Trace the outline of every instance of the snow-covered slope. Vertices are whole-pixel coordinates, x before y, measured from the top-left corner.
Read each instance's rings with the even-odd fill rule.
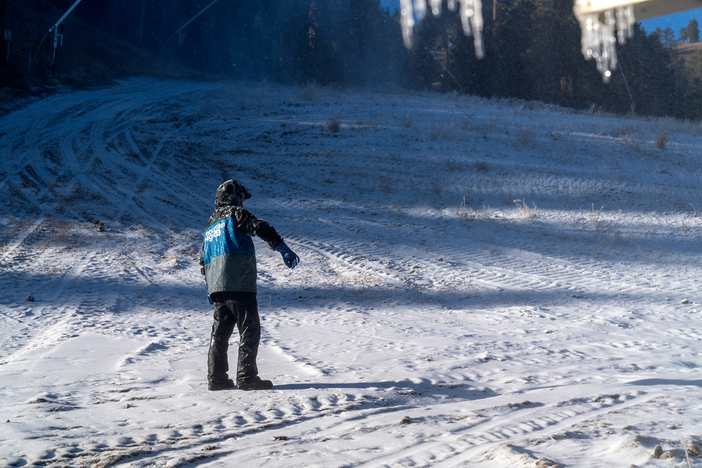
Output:
[[[0,466],[355,466],[686,466],[682,441],[702,445],[700,243],[701,127],[697,124],[580,113],[539,104],[436,95],[362,93],[241,83],[197,83],[134,79],[106,89],[54,95],[0,119]],[[292,271],[258,239],[259,305],[264,329],[258,368],[276,386],[268,392],[207,391],[205,367],[212,313],[196,260],[217,184],[233,177],[252,189],[247,208],[276,227],[303,261]],[[673,459],[652,458],[657,444]]]

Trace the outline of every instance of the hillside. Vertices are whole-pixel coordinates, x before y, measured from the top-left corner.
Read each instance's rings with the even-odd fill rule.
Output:
[[[684,57],[702,52],[702,42],[692,43],[686,42],[684,43],[677,44],[671,47],[671,52],[675,55]]]
[[[210,83],[131,78],[104,89],[55,94],[0,118],[0,460],[0,466],[98,467],[215,466],[327,467],[430,466],[520,467],[685,466],[684,437],[696,467],[702,439],[702,408],[699,404],[702,296],[700,124],[670,120],[620,118],[525,102],[411,93],[385,94],[244,83]],[[212,210],[215,188],[229,177],[246,184],[253,195],[245,207],[272,224],[302,259],[296,270],[285,269],[279,256],[256,239],[263,338],[258,363],[261,376],[275,382],[270,392],[207,391],[205,367],[212,316],[198,262],[203,229]]]

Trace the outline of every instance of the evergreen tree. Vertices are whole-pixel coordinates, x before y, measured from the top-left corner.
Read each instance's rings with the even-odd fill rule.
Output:
[[[671,56],[661,43],[659,37],[655,32],[648,36],[638,22],[634,27],[634,37],[628,39],[626,45],[618,48],[618,55],[636,106],[636,112],[640,114],[661,116],[668,115],[675,116],[679,114],[677,103],[681,96],[676,83],[675,73],[671,65]],[[612,89],[617,91],[619,97],[617,106],[613,110],[623,112],[628,108],[628,94],[624,88],[621,73],[614,73],[612,83]]]
[[[679,40],[680,42],[684,42],[689,41],[688,33],[687,31],[687,27],[682,27],[679,32]]]
[[[680,38],[682,41],[686,40],[692,43],[699,42],[700,38],[700,33],[698,21],[692,18],[686,27],[681,28],[680,34]]]
[[[531,98],[532,80],[534,76],[529,74],[526,64],[527,54],[532,42],[531,31],[535,6],[532,1],[516,0],[505,0],[500,2],[496,23],[492,27],[492,33],[486,39],[486,58],[481,62],[487,62],[483,67],[489,75],[483,79],[486,85],[484,94],[503,97],[511,97],[525,99]]]
[[[675,45],[678,41],[676,40],[674,31],[669,27],[666,27],[662,32],[660,37],[664,47],[668,47],[672,45]]]

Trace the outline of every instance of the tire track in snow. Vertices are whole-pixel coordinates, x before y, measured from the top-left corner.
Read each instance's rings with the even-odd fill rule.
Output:
[[[437,262],[434,256],[411,245],[403,244],[402,249],[408,252],[403,258],[412,257],[414,262],[421,265],[429,282],[423,281],[421,286],[434,288],[439,286],[432,283],[433,278],[456,280],[467,296],[485,288],[504,290],[521,290],[526,292],[559,290],[566,294],[574,295],[607,293],[612,296],[629,295],[652,297],[662,300],[667,294],[695,295],[694,287],[684,290],[677,288],[662,290],[659,284],[647,284],[644,278],[628,277],[622,272],[611,270],[608,278],[604,279],[597,269],[605,265],[594,261],[588,265],[581,262],[577,263],[530,253],[495,247],[505,253],[486,253],[484,247],[469,242],[465,249],[442,248],[443,262]],[[395,265],[369,260],[378,257],[391,261],[394,257],[387,242],[378,241],[379,247],[362,246],[369,238],[390,239],[399,237],[396,231],[381,226],[359,241],[352,240],[353,234],[343,228],[340,221],[339,226],[331,225],[334,229],[344,232],[345,238],[337,237],[334,245],[306,237],[291,236],[291,240],[343,265],[352,270],[370,274],[395,287],[401,286],[410,287],[416,280]],[[308,227],[306,232],[318,232],[320,227]],[[305,224],[321,224],[316,220],[308,219]],[[364,223],[365,228],[373,227],[373,223]],[[323,223],[328,228],[330,223]]]
[[[432,271],[432,276],[448,277],[455,276],[463,276],[480,283],[498,287],[503,290],[516,289],[528,291],[550,291],[559,290],[567,294],[606,292],[614,296],[634,292],[654,297],[664,295],[658,288],[641,285],[627,288],[613,287],[613,284],[619,285],[624,281],[602,281],[594,272],[577,268],[573,265],[562,261],[556,262],[546,256],[530,260],[521,255],[517,256],[509,255],[493,254],[490,258],[483,254],[472,255],[463,250],[447,249],[442,253],[450,260],[442,263],[426,260],[427,254],[411,246],[406,248],[412,251],[426,269]],[[457,268],[458,272],[451,271]]]
[[[323,218],[318,219],[308,218],[302,220],[309,227],[301,228],[299,221],[297,230],[313,233],[323,231],[322,226],[344,234],[336,236],[334,246],[320,240],[312,240],[309,235],[303,239],[298,236],[290,238],[327,258],[332,259],[350,269],[371,275],[394,286],[411,287],[416,284],[422,287],[441,290],[442,286],[434,283],[436,277],[456,282],[464,294],[471,295],[488,288],[492,290],[548,291],[552,293],[554,286],[563,293],[577,296],[605,292],[612,296],[626,294],[662,298],[666,293],[657,284],[646,285],[641,278],[626,278],[614,270],[617,276],[604,279],[595,269],[603,265],[597,262],[574,263],[566,259],[556,259],[536,254],[494,246],[497,251],[506,253],[487,253],[484,247],[475,242],[469,241],[465,248],[442,248],[442,257],[447,257],[445,262],[437,262],[435,256],[404,242],[400,247],[408,253],[399,258],[412,258],[414,263],[421,266],[426,274],[410,275],[411,266],[393,264],[392,260],[398,259],[392,252],[390,240],[407,239],[404,234],[412,231],[411,226],[390,227],[341,215],[335,217],[335,222],[324,222]],[[347,230],[347,226],[363,227],[363,234]],[[369,239],[378,239],[375,247],[371,248]],[[386,262],[370,261],[374,258],[382,258]],[[623,283],[631,286],[622,288]]]
[[[288,239],[297,244],[305,247],[311,251],[315,252],[322,257],[344,266],[349,269],[363,273],[369,274],[377,278],[382,282],[388,284],[394,288],[406,286],[406,282],[397,275],[390,274],[379,270],[375,265],[371,266],[371,261],[358,262],[365,255],[356,255],[348,254],[349,250],[343,250],[343,246],[331,245],[324,242],[312,240],[308,238],[303,239],[295,236],[289,236]]]
[[[376,456],[353,464],[359,467],[372,467],[384,465],[423,466],[428,463],[438,466],[454,466],[459,463],[474,462],[481,453],[501,443],[516,443],[537,437],[554,437],[586,421],[592,421],[614,412],[622,412],[629,408],[645,405],[652,397],[644,398],[633,397],[603,405],[594,402],[594,398],[576,398],[551,404],[533,403],[508,404],[504,401],[536,396],[541,392],[537,391],[518,396],[506,395],[467,403],[467,413],[484,414],[480,419],[462,412],[457,415],[455,403],[424,403],[418,406],[408,402],[386,406],[366,407],[374,401],[357,400],[349,404],[343,404],[344,400],[320,396],[308,397],[281,405],[271,413],[258,412],[258,416],[242,414],[239,418],[243,423],[240,428],[220,430],[216,433],[204,433],[196,437],[180,437],[176,446],[169,442],[132,443],[129,447],[106,447],[90,458],[85,457],[82,461],[90,466],[118,466],[147,467],[162,463],[193,462],[199,459],[226,456],[228,461],[246,461],[263,452],[273,453],[280,444],[275,438],[288,432],[284,429],[296,425],[294,432],[298,434],[316,434],[321,440],[298,437],[284,443],[290,451],[296,449],[308,451],[318,442],[320,451],[333,450],[334,440],[341,440],[361,429],[365,439],[376,432],[380,441],[399,431],[402,416],[421,412],[420,420],[437,422],[451,420],[450,426],[441,426],[441,436],[427,437],[428,441],[406,438],[392,439],[393,443],[378,450]],[[234,438],[241,447],[234,454],[220,444]],[[260,439],[270,433],[267,443]]]
[[[578,294],[583,292],[606,291],[613,295],[632,293],[660,296],[665,294],[654,286],[637,285],[628,288],[612,287],[613,282],[600,280],[598,275],[590,270],[584,270],[562,260],[557,262],[545,257],[528,260],[522,256],[479,254],[477,249],[451,249],[442,251],[447,260],[439,263],[426,258],[431,255],[412,246],[403,245],[403,249],[410,252],[414,262],[421,265],[429,282],[422,281],[422,286],[433,288],[438,287],[431,278],[454,279],[460,280],[461,292],[469,295],[485,288],[502,290],[553,291],[554,287],[568,294]],[[381,257],[391,261],[394,257],[387,247],[371,249],[351,240],[337,240],[334,245],[325,242],[289,235],[290,240],[307,248],[352,270],[372,275],[392,287],[411,287],[418,280],[394,265],[369,259]],[[384,233],[375,232],[375,237],[391,237]],[[622,284],[620,279],[613,284]],[[319,229],[309,229],[310,233]],[[641,280],[632,278],[631,282]]]
[[[44,217],[41,217],[36,220],[25,230],[18,235],[6,249],[3,253],[2,257],[0,257],[0,266],[2,266],[2,262],[20,246],[27,238],[29,236],[43,223],[45,219]]]
[[[159,102],[168,97],[206,90],[213,85],[203,85],[193,91],[193,84],[175,82],[166,87],[161,83],[157,91],[150,86],[149,80],[131,80],[113,88],[50,97],[12,114],[12,122],[0,119],[0,127],[6,134],[0,147],[0,168],[5,174],[0,173],[0,187],[5,188],[12,178],[25,177],[37,186],[37,194],[23,197],[41,211],[46,211],[49,207],[38,202],[55,188],[58,180],[70,173],[72,179],[61,183],[61,187],[73,187],[78,179],[85,187],[94,191],[98,190],[90,174],[90,168],[100,152],[117,136],[135,125],[139,120],[160,109]],[[63,156],[63,170],[58,169],[53,162],[49,163],[44,156],[44,151],[50,151],[56,147]],[[87,151],[93,151],[88,161],[80,161]],[[38,179],[34,174],[43,175]]]
[[[142,184],[144,180],[149,173],[161,150],[174,131],[171,131],[166,134],[159,142],[150,159],[146,167],[141,172],[137,180],[134,185],[134,187],[124,200],[122,201],[121,206],[112,220],[118,222],[134,199],[139,188]]]
[[[90,250],[73,261],[70,267],[59,270],[42,281],[44,290],[36,292],[38,299],[28,316],[19,320],[24,325],[21,337],[13,347],[17,350],[2,359],[4,363],[12,362],[28,352],[38,347],[48,347],[70,336],[68,324],[72,321],[75,313],[82,313],[71,300],[59,305],[57,301],[64,292],[82,281],[83,270],[94,268],[96,252]],[[37,232],[38,222],[30,234],[21,239],[22,252],[20,261],[14,263],[7,269],[19,276],[36,276],[47,272],[36,270],[42,267],[41,259],[46,256],[53,257],[51,249],[42,248],[48,239],[55,235],[56,222],[51,220],[43,220],[42,229]],[[3,279],[7,282],[11,281],[12,274]],[[21,307],[18,303],[11,304],[14,308]],[[71,293],[71,299],[77,293]]]
[[[159,440],[155,437],[140,442],[132,441],[126,446],[103,447],[70,460],[77,467],[88,467],[92,468],[114,466],[149,467],[165,464],[183,463],[216,456],[217,445],[232,439],[240,439],[270,432],[310,421],[318,421],[332,415],[359,413],[358,418],[363,419],[383,411],[383,409],[364,409],[366,402],[365,398],[341,394],[341,397],[300,397],[286,398],[284,403],[277,406],[278,410],[262,411],[254,409],[256,405],[246,410],[239,410],[233,415],[224,416],[218,421],[204,421],[200,427],[220,426],[223,419],[228,418],[230,427],[213,430],[204,430],[196,436],[182,436],[177,438],[177,445],[171,440]],[[260,446],[238,450],[237,454],[244,457],[250,457],[261,450]],[[50,462],[59,465],[70,461],[65,459],[55,459]]]
[[[492,408],[471,408],[476,414],[489,413],[479,418],[455,414],[455,404],[422,406],[422,419],[451,420],[451,424],[442,427],[441,441],[436,442],[437,437],[431,437],[432,441],[414,443],[410,446],[404,445],[397,448],[392,452],[355,466],[366,467],[397,464],[401,466],[421,466],[429,463],[433,466],[455,466],[462,463],[477,462],[476,456],[493,446],[503,443],[517,444],[521,440],[526,442],[526,438],[549,437],[562,433],[586,420],[594,420],[611,412],[620,412],[632,407],[645,404],[651,397],[644,400],[631,396],[625,401],[616,401],[607,405],[594,404],[592,398],[576,398],[556,403],[546,404],[527,402],[514,405],[502,403]],[[503,401],[507,398],[516,399],[528,398],[538,401],[540,391],[533,391],[515,396],[500,396],[492,400]],[[391,426],[398,424],[399,417],[387,424],[376,421],[376,430],[387,430]],[[442,405],[454,411],[442,411]],[[490,412],[498,412],[493,417]]]
[[[200,196],[190,188],[186,187],[175,179],[166,175],[161,169],[156,166],[151,168],[151,171],[162,176],[153,180],[156,183],[173,196],[184,202],[191,208],[194,213],[200,213],[202,209],[202,205],[193,203],[190,199],[181,194],[188,194],[199,201],[206,206],[210,205],[212,201]],[[144,155],[135,142],[130,131],[125,131],[124,133],[128,143],[132,150],[136,153],[142,155]],[[173,190],[173,186],[179,188],[180,190]],[[164,181],[167,177],[168,182]]]

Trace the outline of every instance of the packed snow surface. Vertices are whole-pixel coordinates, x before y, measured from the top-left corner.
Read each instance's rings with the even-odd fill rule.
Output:
[[[433,466],[535,467],[688,466],[682,439],[693,452],[702,442],[702,346],[701,247],[702,127],[698,124],[587,113],[533,103],[428,94],[354,92],[248,83],[203,83],[133,79],[108,88],[52,95],[0,117],[0,466],[150,467],[155,466],[416,467]],[[270,391],[207,391],[206,360],[212,316],[198,262],[203,230],[212,211],[216,186],[230,177],[246,185],[253,195],[245,207],[274,226],[302,259],[293,271],[258,238],[259,300],[263,334],[258,364],[262,377],[276,384]],[[702,459],[690,452],[691,465],[702,466]],[[659,444],[664,455],[652,457]]]

